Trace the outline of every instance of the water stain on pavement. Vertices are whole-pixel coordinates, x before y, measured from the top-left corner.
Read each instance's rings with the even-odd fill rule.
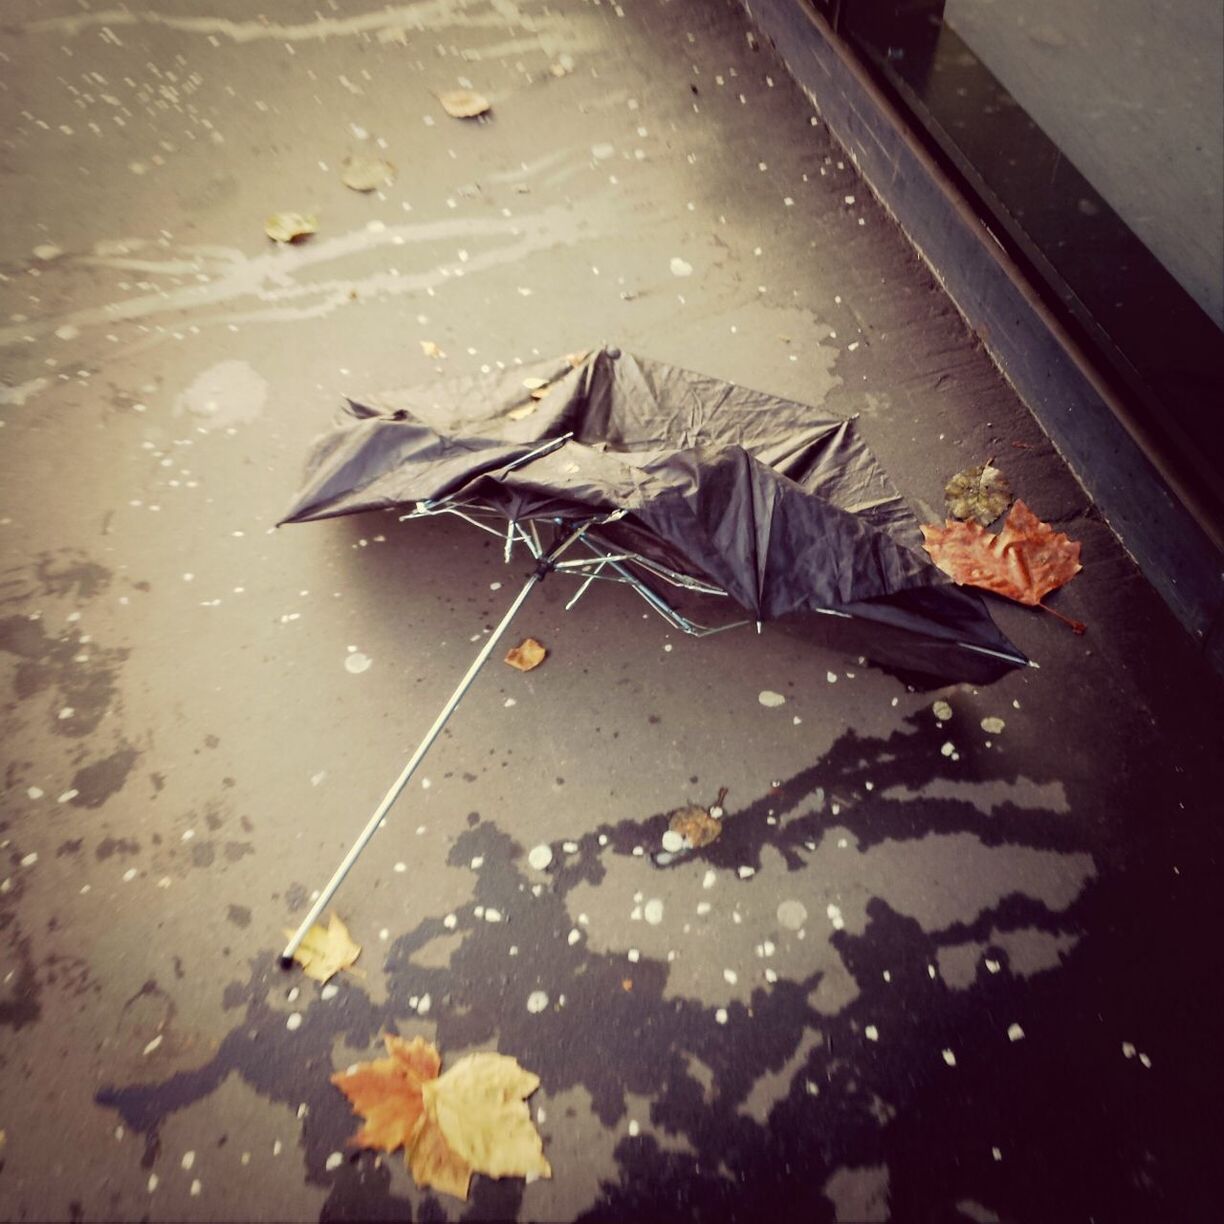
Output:
[[[893,1179],[912,1179],[903,1155],[916,1127],[950,1127],[956,1137],[947,1150],[962,1171],[991,1172],[990,1142],[1011,1148],[1019,1123],[1009,1114],[1034,1058],[1082,1059],[1098,1039],[1080,1020],[1064,1020],[1060,1001],[1074,966],[1059,974],[1024,965],[1032,991],[1018,994],[1008,946],[1017,930],[1036,930],[1058,940],[1074,928],[1093,876],[1090,857],[1073,869],[1071,891],[1046,892],[1044,873],[1020,873],[1010,888],[989,890],[962,912],[937,907],[921,921],[878,896],[865,895],[861,919],[817,935],[823,914],[808,921],[809,948],[825,939],[856,987],[839,1008],[824,1012],[812,1002],[825,973],[812,955],[772,981],[755,975],[741,996],[716,1009],[704,995],[672,996],[668,958],[566,939],[582,887],[609,882],[620,861],[652,876],[656,870],[636,849],[657,843],[667,822],[665,815],[595,828],[576,841],[542,883],[517,841],[486,820],[458,835],[447,861],[474,874],[474,896],[450,916],[427,919],[393,943],[385,960],[388,1000],[377,1006],[353,979],[337,978],[338,994],[285,1003],[290,988],[313,989],[280,973],[270,948],[253,955],[249,977],[224,987],[224,1005],[245,1011],[209,1063],[161,1082],[109,1085],[97,1097],[146,1137],[146,1163],[156,1164],[159,1129],[168,1116],[207,1095],[234,1072],[271,1101],[304,1105],[302,1140],[309,1182],[331,1188],[323,1218],[362,1218],[411,1208],[390,1192],[386,1173],[370,1155],[325,1169],[353,1126],[328,1080],[338,1046],[363,1057],[381,1030],[426,1033],[446,1053],[493,1046],[537,1071],[550,1098],[581,1088],[602,1127],[621,1125],[635,1096],[650,1100],[649,1119],[614,1146],[617,1169],[584,1220],[685,1214],[685,1218],[752,1218],[756,1205],[783,1194],[795,1203],[797,1169],[807,1170],[798,1208],[821,1220],[843,1196],[838,1170],[887,1166]],[[832,870],[813,866],[809,849],[849,828],[860,849],[897,847],[896,830],[911,827],[913,848],[942,835],[955,859],[983,817],[970,803],[884,798],[864,786],[868,774],[894,794],[919,792],[947,762],[915,744],[940,732],[923,727],[877,740],[846,732],[825,759],[725,819],[726,833],[694,864],[679,860],[663,872],[718,871],[723,891],[755,885],[736,870],[747,863],[780,864],[763,875],[785,890],[828,886]],[[1074,833],[1038,811],[1024,810],[1010,826],[1025,829],[1021,851],[1083,858]],[[477,1180],[475,1203],[503,1218],[531,1202],[522,1184]],[[941,951],[976,940],[984,950],[975,980],[944,981],[937,968]],[[971,1137],[957,1119],[959,1091],[998,1095],[977,1113]],[[835,820],[826,809],[832,794],[858,796]],[[289,1005],[302,1015],[291,1039],[284,1037]],[[1050,1157],[1029,1135],[1026,1162]],[[1030,1042],[1008,1040],[1007,1023],[1021,1025]],[[941,1051],[955,1040],[956,1081]],[[1093,1146],[1120,1140],[1107,1124]],[[414,1196],[419,1210],[432,1211],[430,1194]],[[1064,1127],[1053,1126],[1050,1145],[1065,1141]],[[446,958],[434,951],[449,936]],[[928,1199],[939,1181],[924,1180]]]

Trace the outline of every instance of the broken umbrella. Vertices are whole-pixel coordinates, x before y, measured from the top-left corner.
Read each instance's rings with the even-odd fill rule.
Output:
[[[811,407],[604,346],[533,367],[382,396],[370,402],[348,401],[341,424],[318,441],[309,460],[305,484],[283,522],[299,522],[380,509],[402,509],[404,520],[451,514],[503,539],[507,561],[519,545],[534,559],[534,570],[284,950],[286,962],[326,906],[536,585],[550,574],[567,574],[581,583],[569,607],[600,579],[626,583],[673,627],[697,637],[746,624],[821,617],[870,630],[866,655],[948,679],[986,682],[1029,661],[996,628],[980,597],[953,584],[925,555],[917,523],[851,421],[819,417]],[[740,618],[714,626],[697,623],[659,592],[668,588],[741,609]]]

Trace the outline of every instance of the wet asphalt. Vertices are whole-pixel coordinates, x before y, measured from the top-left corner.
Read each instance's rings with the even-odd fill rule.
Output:
[[[1221,689],[911,248],[735,4],[423,0],[412,5],[164,2],[131,8],[10,0],[0,32],[3,118],[0,665],[4,767],[0,851],[0,1215],[7,1219],[789,1219],[809,1221],[1173,1221],[1211,1218],[1219,1115]],[[276,530],[308,449],[341,400],[591,347],[601,341],[851,415],[923,522],[939,518],[947,476],[992,455],[1033,510],[1083,544],[1084,570],[1050,602],[1089,627],[1082,638],[1040,611],[992,602],[998,624],[1039,666],[976,689],[873,666],[863,642],[772,627],[695,641],[671,630],[628,591],[609,585],[565,611],[572,589],[550,577],[516,622],[550,651],[530,674],[491,662],[337,898],[365,971],[326,989],[278,966],[276,954],[532,567],[458,522],[402,523],[391,513]],[[477,1048],[511,1053],[542,1078],[532,1105],[554,1178],[529,1184],[476,1177],[469,1205],[415,1189],[401,1159],[351,1151],[354,1122],[328,1075],[375,1052],[384,1029],[435,1040],[446,1061]],[[670,811],[725,789],[723,833],[710,847],[658,865]],[[369,194],[342,184],[343,159],[361,153],[393,162],[395,182]],[[317,233],[293,247],[269,242],[263,220],[281,209],[317,215]],[[475,122],[448,117],[435,93],[478,88],[493,110]]]

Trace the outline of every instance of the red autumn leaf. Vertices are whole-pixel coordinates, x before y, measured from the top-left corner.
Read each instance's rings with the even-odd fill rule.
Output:
[[[1062,616],[1042,603],[1044,595],[1068,582],[1080,569],[1080,544],[1040,521],[1022,501],[1016,500],[999,534],[990,533],[975,521],[959,522],[949,519],[945,527],[922,525],[925,549],[937,565],[958,584],[974,586],[1031,606],[1040,606],[1069,624],[1078,633],[1085,631],[1082,624]]]

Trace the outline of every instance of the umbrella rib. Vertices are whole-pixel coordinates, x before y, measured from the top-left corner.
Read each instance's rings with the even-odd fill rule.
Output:
[[[312,926],[319,918],[436,739],[532,591],[552,569],[555,559],[584,536],[593,520],[577,526],[542,555],[536,568],[482,648],[403,769],[382,800],[282,952],[281,963],[286,967],[292,963],[294,955]]]

